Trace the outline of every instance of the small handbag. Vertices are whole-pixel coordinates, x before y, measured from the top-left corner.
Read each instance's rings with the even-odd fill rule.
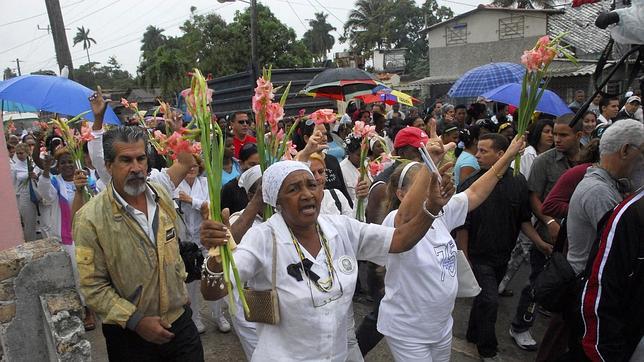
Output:
[[[244,311],[245,317],[247,321],[275,325],[280,323],[280,316],[278,294],[276,288],[276,267],[277,253],[275,233],[273,229],[272,234],[272,248],[273,246],[272,257],[271,289],[267,290],[259,291],[244,287],[243,292],[248,306],[249,312]]]
[[[460,298],[476,297],[481,291],[481,289],[477,281],[469,263],[462,250],[457,250],[457,270],[458,286],[457,297]]]
[[[565,299],[569,290],[573,287],[575,282],[578,278],[575,272],[569,264],[565,255],[560,252],[553,252],[547,262],[543,270],[536,279],[533,284],[532,293],[536,302],[537,302],[547,310],[553,312],[561,312],[566,304]]]

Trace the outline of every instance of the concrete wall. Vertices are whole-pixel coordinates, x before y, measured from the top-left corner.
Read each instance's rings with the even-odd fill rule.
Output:
[[[514,39],[484,43],[479,43],[430,49],[429,57],[430,65],[430,76],[453,77],[456,79],[471,69],[492,62],[506,62],[519,63],[524,50],[529,49],[533,47],[538,37]]]
[[[2,361],[20,362],[45,361],[91,361],[91,349],[89,343],[84,337],[83,319],[84,313],[74,281],[70,259],[57,240],[40,240],[22,244],[16,247],[0,252],[0,340]]]
[[[473,14],[451,22],[446,23],[433,29],[428,32],[429,48],[436,48],[447,47],[446,40],[446,27],[452,27],[456,24],[467,24],[467,44],[487,43],[499,40],[499,19],[523,16],[524,20],[524,38],[527,38],[545,35],[546,31],[547,18],[546,14],[533,13],[527,14],[521,14],[499,11],[486,10],[473,13]]]

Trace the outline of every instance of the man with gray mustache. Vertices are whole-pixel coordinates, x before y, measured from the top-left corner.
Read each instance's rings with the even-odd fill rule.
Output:
[[[187,291],[185,285],[186,272],[179,252],[176,214],[174,204],[165,187],[157,183],[147,181],[147,135],[145,130],[137,126],[112,128],[103,134],[103,149],[106,169],[112,178],[105,190],[90,200],[75,214],[73,228],[81,291],[89,307],[101,317],[109,361],[139,360],[152,361],[204,361],[203,349],[197,329],[191,318]],[[95,118],[101,122],[106,106],[99,91],[90,97]],[[186,153],[179,156],[179,162],[192,155]]]

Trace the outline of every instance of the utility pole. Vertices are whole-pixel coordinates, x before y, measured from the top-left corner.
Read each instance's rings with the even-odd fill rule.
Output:
[[[251,82],[254,88],[255,82],[259,74],[257,54],[257,34],[258,30],[257,21],[257,5],[256,0],[250,0],[250,10],[251,20],[250,24],[251,38],[251,59],[252,75],[253,77]]]
[[[11,62],[15,62],[17,66],[17,70],[18,76],[21,76],[20,59],[18,58],[16,58],[16,60]]]
[[[59,67],[58,74],[66,64],[69,70],[69,78],[73,80],[73,64],[66,36],[63,18],[59,0],[45,0],[49,20],[54,42],[57,61]]]

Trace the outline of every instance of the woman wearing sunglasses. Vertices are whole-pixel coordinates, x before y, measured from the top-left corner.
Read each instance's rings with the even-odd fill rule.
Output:
[[[262,177],[262,195],[264,202],[278,210],[267,222],[252,228],[245,234],[234,254],[240,277],[253,290],[268,290],[272,288],[273,244],[276,252],[276,281],[280,318],[277,324],[257,324],[258,342],[251,361],[306,361],[317,360],[346,361],[348,353],[347,342],[347,319],[357,278],[357,260],[368,260],[383,266],[389,253],[400,253],[411,249],[423,237],[453,193],[454,188],[449,176],[443,174],[443,181],[439,183],[437,175],[432,175],[423,167],[425,186],[417,187],[410,197],[418,202],[410,203],[406,214],[414,216],[393,228],[363,223],[342,215],[320,215],[323,192],[307,165],[297,161],[281,161],[267,168]],[[224,224],[212,221],[203,221],[201,233],[202,243],[210,248],[226,243],[228,231]],[[220,278],[221,266],[213,257],[208,262],[208,269],[213,272],[209,277]],[[227,291],[218,289],[222,297]]]

